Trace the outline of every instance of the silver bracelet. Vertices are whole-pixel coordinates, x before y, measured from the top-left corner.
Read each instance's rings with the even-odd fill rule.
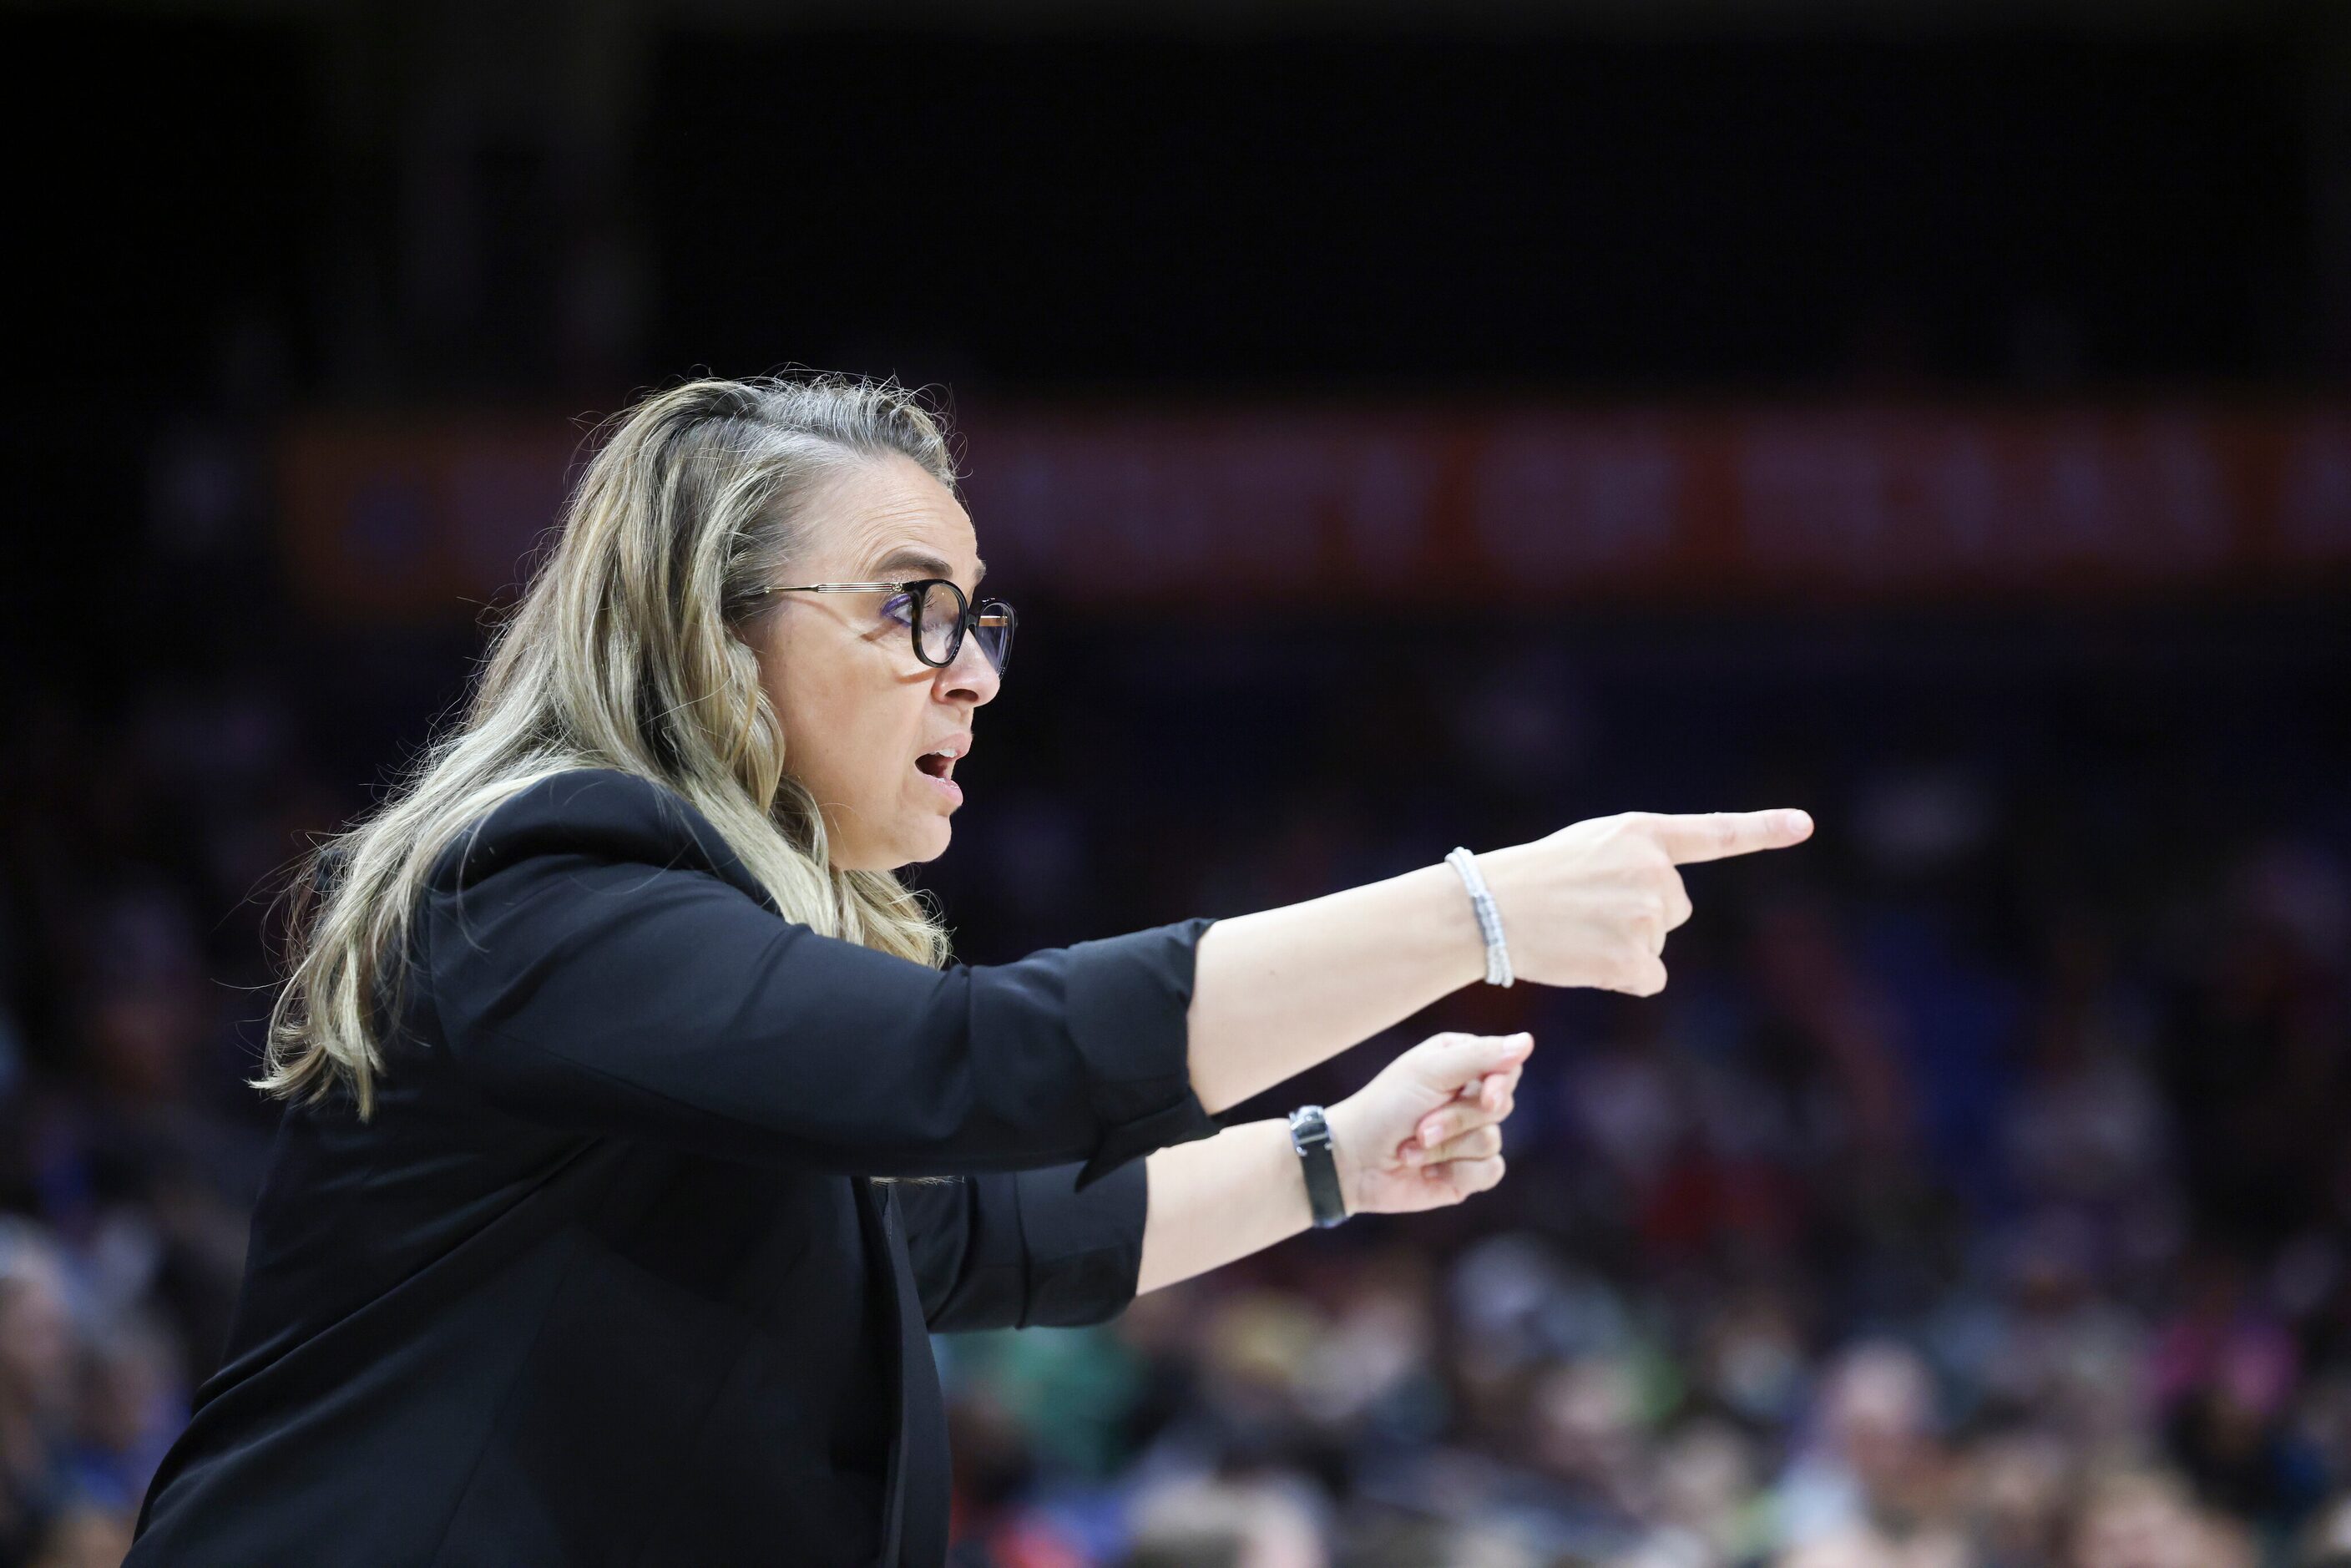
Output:
[[[1487,983],[1506,988],[1513,984],[1514,975],[1498,908],[1471,852],[1465,848],[1456,848],[1445,859],[1458,872],[1468,893],[1486,948]]]

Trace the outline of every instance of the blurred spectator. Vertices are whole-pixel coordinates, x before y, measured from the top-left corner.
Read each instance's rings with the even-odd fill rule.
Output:
[[[2184,1488],[2168,1477],[2153,1473],[2122,1473],[2095,1481],[2085,1497],[2073,1534],[2071,1568],[2253,1568],[2258,1553],[2242,1527],[2198,1509]]]
[[[1327,1568],[1329,1561],[1314,1510],[1296,1495],[1296,1490],[1261,1481],[1246,1484],[1223,1482],[1171,1487],[1144,1494],[1135,1505],[1134,1543],[1123,1561],[1127,1568]]]
[[[77,1355],[62,1263],[50,1245],[31,1227],[12,1220],[0,1233],[0,1548],[12,1559],[25,1557],[44,1536],[49,1515],[68,1500],[66,1450],[75,1413]]]
[[[1826,1375],[1816,1417],[1820,1431],[1814,1447],[1797,1459],[1780,1483],[1778,1505],[1781,1539],[1800,1549],[1822,1541],[1861,1541],[1885,1531],[1901,1539],[1939,1524],[1950,1512],[1950,1466],[1939,1442],[1933,1376],[1922,1359],[1905,1346],[1867,1343],[1848,1352]]]

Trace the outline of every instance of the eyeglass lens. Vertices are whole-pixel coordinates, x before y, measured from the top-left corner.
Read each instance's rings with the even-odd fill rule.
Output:
[[[926,663],[942,667],[951,663],[959,649],[960,632],[966,611],[966,601],[954,584],[942,580],[926,586],[915,622],[921,653]],[[1013,627],[1009,612],[1002,612],[1002,625],[975,624],[972,629],[991,664],[1000,675],[1007,666]],[[1003,611],[1003,607],[992,603],[982,606],[982,614]]]

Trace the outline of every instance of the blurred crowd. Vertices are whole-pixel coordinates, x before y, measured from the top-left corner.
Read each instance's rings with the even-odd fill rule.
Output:
[[[963,1568],[2312,1568],[2351,1562],[2351,1146],[2337,1134],[2351,1105],[2349,800],[2326,799],[2336,674],[2260,702],[2208,680],[2191,707],[2077,727],[2059,653],[1975,686],[1886,684],[1878,650],[1758,674],[1761,631],[1610,663],[1480,628],[1136,626],[1050,605],[1025,618],[1023,685],[984,721],[956,850],[924,873],[976,961],[1160,919],[1261,907],[1620,807],[1804,804],[1823,821],[1821,842],[1776,864],[1692,872],[1700,917],[1675,944],[1673,988],[1656,1002],[1482,988],[1228,1119],[1346,1093],[1419,1030],[1533,1030],[1503,1188],[1437,1215],[1364,1218],[1146,1299],[1101,1329],[946,1337]],[[0,1568],[117,1563],[144,1485],[222,1344],[273,1113],[246,1088],[268,996],[275,880],[311,833],[350,815],[463,683],[465,638],[336,633],[274,587],[256,436],[230,426],[180,431],[159,450],[145,543],[125,555],[125,593],[185,655],[30,680],[0,776]],[[1812,695],[1765,716],[1755,682]]]

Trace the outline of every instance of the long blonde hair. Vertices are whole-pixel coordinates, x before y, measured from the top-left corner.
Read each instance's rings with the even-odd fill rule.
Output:
[[[622,769],[669,787],[704,813],[792,922],[933,966],[945,962],[946,936],[929,908],[889,873],[831,870],[816,802],[784,772],[788,740],[760,685],[758,657],[737,632],[800,541],[808,497],[848,465],[901,454],[954,489],[954,464],[941,423],[894,383],[816,376],[751,381],[698,380],[647,397],[613,421],[567,503],[557,543],[494,638],[479,683],[456,726],[429,744],[377,810],[315,847],[292,877],[286,984],[272,1011],[259,1089],[282,1098],[320,1098],[340,1086],[368,1116],[383,1061],[375,1019],[397,1020],[412,917],[434,860],[469,824],[549,775],[586,767]]]

